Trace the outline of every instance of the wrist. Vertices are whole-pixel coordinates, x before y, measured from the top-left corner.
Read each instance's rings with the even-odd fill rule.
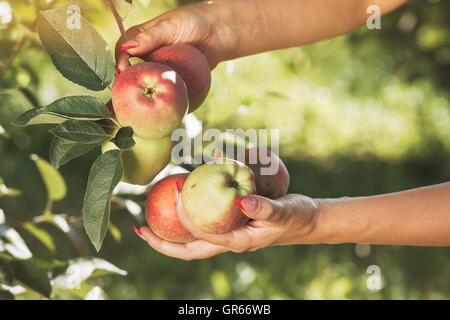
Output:
[[[312,230],[309,236],[311,243],[320,244],[336,244],[348,242],[348,234],[351,233],[350,229],[356,227],[348,218],[346,204],[352,200],[351,198],[347,197],[341,197],[343,198],[314,199],[317,205],[317,208],[312,219]]]

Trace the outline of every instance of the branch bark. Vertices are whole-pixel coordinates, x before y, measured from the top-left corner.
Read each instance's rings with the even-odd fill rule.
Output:
[[[122,37],[126,39],[126,32],[123,24],[123,20],[121,16],[119,14],[111,0],[105,0],[106,5],[109,7],[112,12],[114,16],[118,26],[121,33]]]

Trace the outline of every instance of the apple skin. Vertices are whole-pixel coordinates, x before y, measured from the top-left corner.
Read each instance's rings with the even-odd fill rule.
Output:
[[[187,44],[174,44],[157,49],[144,57],[144,61],[150,61],[160,63],[168,66],[174,69],[179,74],[186,84],[189,98],[189,113],[195,111],[203,102],[207,96],[211,85],[211,75],[209,63],[206,58],[199,50],[192,46]]]
[[[147,139],[143,139],[135,135],[133,137],[136,144],[133,148],[126,150],[121,150],[121,154],[123,162],[124,172],[122,181],[127,183],[141,185],[146,185],[150,183],[158,173],[164,169],[171,159],[171,152],[173,144],[169,136],[164,138],[155,140]],[[113,142],[107,142],[102,145],[102,152],[118,148]]]
[[[254,172],[257,194],[272,199],[276,199],[285,195],[288,189],[290,180],[289,172],[281,159],[274,153],[267,149],[263,148],[254,147],[248,149],[237,155],[236,159],[246,164]],[[278,169],[276,173],[272,175],[265,175],[261,174],[261,168],[267,168],[273,165],[278,165]],[[266,164],[261,163],[260,153],[265,157],[270,158],[270,162]],[[266,160],[262,161],[266,163]],[[253,152],[255,156],[252,155]]]
[[[134,65],[128,68],[117,77],[112,87],[112,102],[115,115],[119,123],[123,126],[129,126],[133,128],[135,135],[145,139],[159,139],[164,137],[170,135],[172,131],[180,127],[183,119],[188,109],[188,98],[186,86],[183,80],[172,68],[158,63],[146,62]]]
[[[160,238],[171,242],[184,243],[190,242],[196,239],[187,229],[185,229],[178,219],[176,213],[175,193],[177,182],[181,188],[189,175],[189,173],[182,173],[169,176],[157,182],[151,189],[147,198],[145,216],[147,223],[152,231]]]
[[[205,164],[198,167],[189,175],[182,189],[181,196],[182,205],[186,215],[195,226],[206,232],[221,234],[229,232],[243,225],[248,221],[248,217],[243,214],[235,201],[239,197],[255,193],[254,173],[244,164],[237,161],[226,159],[222,159],[223,163],[219,163]]]

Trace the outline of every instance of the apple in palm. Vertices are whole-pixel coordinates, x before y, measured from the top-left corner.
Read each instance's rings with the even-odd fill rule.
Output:
[[[189,174],[190,173],[182,173],[169,176],[157,182],[151,189],[147,197],[145,215],[147,223],[152,231],[159,237],[165,240],[180,243],[185,243],[195,240],[195,237],[186,229],[183,226],[178,219],[176,213],[175,193],[177,186],[181,189],[183,185]]]
[[[167,136],[181,125],[183,118],[187,112],[188,108],[188,98],[186,86],[183,80],[173,69],[168,66],[157,63],[147,62],[131,66],[121,73],[116,79],[112,87],[112,100],[113,110],[116,117],[121,126],[129,126],[133,128],[135,135],[145,139],[159,139]]]
[[[142,59],[159,63],[169,66],[179,74],[186,84],[189,98],[189,112],[195,111],[203,102],[207,96],[211,85],[211,75],[209,63],[206,58],[199,50],[192,46],[187,44],[176,44],[172,45],[166,46],[153,51]]]
[[[181,199],[183,208],[188,219],[197,227],[206,232],[215,233],[219,234],[229,232],[243,225],[248,221],[248,217],[244,215],[235,200],[239,197],[255,193],[254,175],[250,168],[239,162],[227,159],[221,159],[219,163],[206,164],[198,167],[189,175],[181,191]]]

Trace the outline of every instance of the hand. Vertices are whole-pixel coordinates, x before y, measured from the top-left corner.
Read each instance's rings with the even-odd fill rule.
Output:
[[[223,5],[210,4],[203,2],[197,4],[178,8],[167,12],[145,23],[130,28],[126,33],[126,37],[121,37],[118,41],[116,47],[116,58],[118,71],[121,72],[130,65],[128,60],[129,56],[141,57],[160,47],[173,44],[182,43],[187,43],[192,45],[201,51],[206,57],[212,69],[221,61],[225,58],[225,53],[235,46],[237,36],[228,32],[231,28],[227,28],[223,22],[222,16],[226,10]]]
[[[236,252],[255,251],[262,248],[274,245],[282,245],[302,243],[302,239],[314,230],[315,213],[318,209],[318,203],[314,200],[303,195],[291,194],[275,200],[253,195],[242,198],[240,205],[243,213],[251,219],[245,226],[225,234],[214,234],[205,232],[193,225],[182,208],[180,197],[176,196],[178,218],[182,223],[198,240],[183,244],[175,243],[163,240],[158,237],[147,227],[141,227],[139,236],[146,241],[152,247],[159,252],[172,257],[188,260],[208,258],[221,253],[229,251]]]

